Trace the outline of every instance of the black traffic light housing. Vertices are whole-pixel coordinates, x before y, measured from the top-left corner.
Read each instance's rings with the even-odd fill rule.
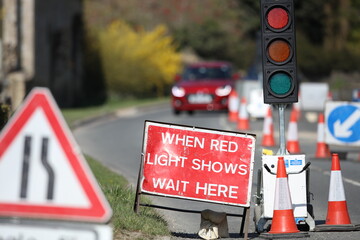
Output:
[[[264,103],[273,104],[283,104],[298,102],[298,84],[296,67],[296,43],[295,32],[294,9],[294,0],[261,0],[261,29],[262,51],[263,83]]]

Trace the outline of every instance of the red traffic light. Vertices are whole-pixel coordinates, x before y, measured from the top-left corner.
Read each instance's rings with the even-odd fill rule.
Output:
[[[269,26],[270,27],[274,29],[280,30],[285,28],[289,23],[289,16],[288,12],[284,9],[280,7],[275,7],[273,8],[272,8],[268,11],[266,16],[267,22]]]

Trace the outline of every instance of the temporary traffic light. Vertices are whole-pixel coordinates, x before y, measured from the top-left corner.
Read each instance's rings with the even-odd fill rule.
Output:
[[[298,84],[296,72],[296,47],[294,15],[294,5],[293,0],[261,0],[261,16],[262,38],[262,55],[263,77],[264,102],[270,104],[293,103],[298,101]]]

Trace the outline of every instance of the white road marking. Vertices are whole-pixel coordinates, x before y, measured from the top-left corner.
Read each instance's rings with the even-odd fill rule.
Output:
[[[353,185],[356,186],[360,187],[360,182],[353,180],[348,178],[342,177],[343,181]],[[311,166],[311,170],[312,169],[319,172],[323,173],[325,175],[329,176],[332,174],[330,173],[332,172],[323,170],[320,168],[315,166]]]

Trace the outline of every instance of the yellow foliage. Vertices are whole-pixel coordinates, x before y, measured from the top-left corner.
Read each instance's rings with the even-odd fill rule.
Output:
[[[177,53],[172,37],[167,35],[167,30],[164,25],[160,25],[152,31],[148,32],[143,30],[135,31],[129,25],[122,21],[115,21],[100,33],[100,52],[102,60],[103,69],[109,90],[122,94],[126,93],[132,95],[152,95],[155,90],[157,95],[163,94],[164,88],[171,84],[174,76],[180,70],[181,64],[181,58],[179,53]]]

